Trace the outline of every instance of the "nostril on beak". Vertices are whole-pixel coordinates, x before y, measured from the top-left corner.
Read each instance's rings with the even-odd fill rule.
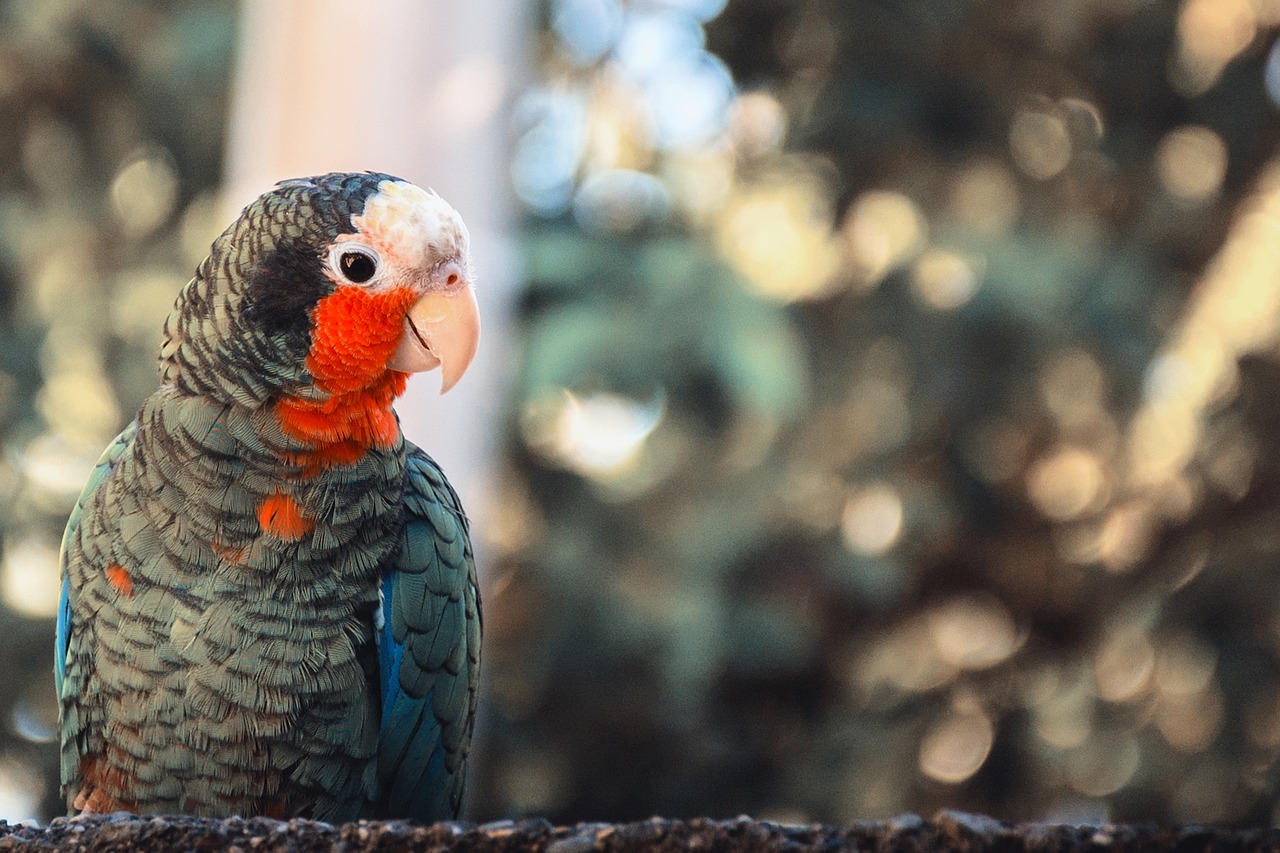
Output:
[[[449,261],[436,271],[433,276],[435,286],[449,292],[455,291],[466,284],[462,267],[456,261]]]

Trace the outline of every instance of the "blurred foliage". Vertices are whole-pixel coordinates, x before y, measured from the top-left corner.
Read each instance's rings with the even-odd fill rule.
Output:
[[[541,812],[557,820],[740,814],[841,821],[952,806],[1008,817],[1272,823],[1280,788],[1280,479],[1277,341],[1280,337],[1280,205],[1276,165],[1280,4],[1263,0],[1124,2],[798,0],[554,0],[545,7],[536,58],[541,80],[515,108],[514,187],[526,209],[529,284],[520,308],[525,344],[511,405],[504,515],[488,539],[487,712],[472,792],[478,816]]]
[[[219,229],[213,192],[220,179],[235,17],[231,2],[138,2],[134,0],[5,0],[0,3],[0,370],[0,542],[0,657],[0,818],[49,817],[65,811],[57,789],[56,705],[51,687],[51,642],[58,592],[57,546],[70,508],[100,450],[120,430],[130,411],[156,384],[155,360],[161,326],[180,283],[187,280]]]

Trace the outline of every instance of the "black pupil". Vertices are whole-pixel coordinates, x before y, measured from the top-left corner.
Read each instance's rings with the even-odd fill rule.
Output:
[[[350,281],[357,283],[367,282],[375,275],[376,266],[372,258],[361,252],[349,252],[341,255],[340,266],[343,273]]]

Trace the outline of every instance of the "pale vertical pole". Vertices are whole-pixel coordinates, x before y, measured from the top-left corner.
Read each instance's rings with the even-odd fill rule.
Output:
[[[470,229],[483,327],[480,350],[467,376],[447,395],[440,397],[438,372],[414,377],[397,407],[407,436],[439,461],[482,531],[488,506],[500,397],[511,334],[511,309],[517,276],[505,141],[507,108],[525,80],[524,53],[532,0],[249,0],[241,5],[240,55],[234,82],[228,153],[227,205],[229,216],[280,179],[340,170],[388,172],[436,190],[460,212]]]

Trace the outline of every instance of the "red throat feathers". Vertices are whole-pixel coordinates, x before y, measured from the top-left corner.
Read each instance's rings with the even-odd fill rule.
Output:
[[[391,404],[406,388],[407,374],[387,369],[387,362],[396,348],[402,333],[404,316],[415,299],[412,289],[405,287],[374,293],[358,287],[342,286],[318,302],[312,311],[312,344],[306,363],[318,388],[330,396],[320,401],[288,397],[278,402],[275,412],[285,434],[314,448],[299,459],[305,468],[317,470],[358,461],[371,447],[391,447],[400,433]]]

